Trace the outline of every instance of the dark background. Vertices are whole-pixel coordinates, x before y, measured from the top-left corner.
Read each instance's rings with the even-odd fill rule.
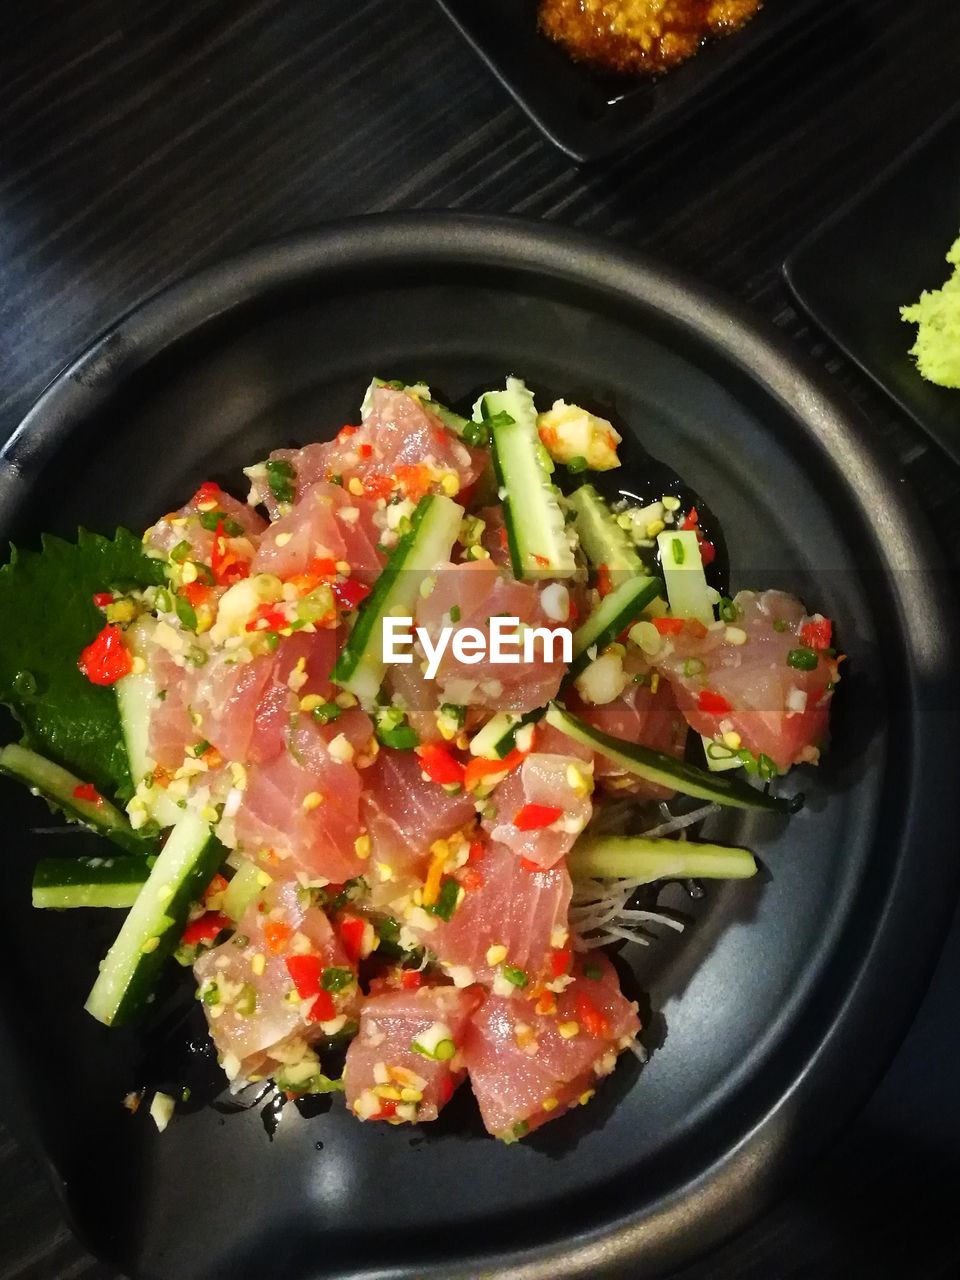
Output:
[[[541,139],[428,0],[5,0],[0,38],[0,438],[5,438],[49,379],[111,321],[158,288],[195,268],[252,244],[347,214],[389,209],[448,208],[545,218],[618,238],[718,286],[779,328],[832,375],[838,393],[854,403],[922,500],[954,567],[960,558],[960,473],[797,313],[779,278],[780,262],[799,238],[894,159],[960,97],[960,6],[956,0],[831,0],[822,14],[679,127],[629,157],[581,170]],[[796,1183],[789,1197],[739,1237],[683,1274],[683,1280],[928,1279],[960,1275],[960,1030],[954,1009],[960,968],[960,922],[956,923],[912,1031],[877,1093],[835,1148]],[[115,1273],[90,1260],[61,1224],[56,1203],[32,1163],[0,1128],[0,1272],[5,1276],[113,1279]]]

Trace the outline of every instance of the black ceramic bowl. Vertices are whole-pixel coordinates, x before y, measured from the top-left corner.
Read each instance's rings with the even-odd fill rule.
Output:
[[[789,821],[727,815],[713,830],[754,848],[765,870],[754,881],[714,887],[694,906],[672,899],[692,919],[685,935],[621,955],[646,1001],[650,1065],[624,1060],[593,1103],[510,1148],[485,1137],[465,1089],[436,1125],[411,1130],[356,1123],[338,1103],[311,1119],[287,1108],[271,1142],[257,1107],[236,1114],[202,1103],[211,1061],[186,1047],[205,1038],[188,982],[172,984],[141,1031],[107,1031],[83,1013],[81,1005],[117,919],[109,913],[41,914],[28,906],[32,855],[44,847],[42,806],[10,785],[3,785],[6,844],[0,1020],[1,1096],[10,1121],[45,1162],[73,1222],[90,1247],[136,1277],[193,1278],[525,1276],[649,1275],[677,1264],[742,1223],[841,1123],[875,1080],[906,1026],[928,976],[954,896],[956,672],[953,603],[921,517],[854,422],[779,343],[710,295],[609,243],[541,226],[435,215],[357,221],[256,251],[190,279],[127,317],[50,387],[0,458],[1,534],[32,545],[42,529],[143,527],[209,477],[237,486],[240,467],[282,443],[313,440],[352,419],[370,374],[426,380],[455,402],[515,371],[539,388],[608,407],[622,427],[707,499],[725,535],[733,585],[791,588],[832,618],[849,660],[836,702],[834,747],[819,771],[802,770],[807,806]],[[188,1082],[195,1094],[163,1135],[120,1103],[136,1085]]]

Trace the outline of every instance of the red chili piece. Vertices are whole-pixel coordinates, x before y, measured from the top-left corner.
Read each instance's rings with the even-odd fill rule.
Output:
[[[182,936],[182,942],[187,945],[193,945],[204,942],[211,942],[225,929],[232,927],[232,922],[225,914],[218,912],[207,912],[187,925]]]
[[[706,714],[713,715],[723,715],[732,711],[732,706],[726,698],[712,690],[701,690],[698,696],[698,709]]]
[[[133,664],[133,659],[123,640],[123,634],[118,626],[111,624],[104,627],[93,642],[82,652],[78,660],[78,669],[94,685],[111,685],[131,672]]]
[[[514,815],[513,824],[520,831],[531,831],[541,829],[549,826],[559,818],[563,812],[562,808],[537,804],[526,804]]]

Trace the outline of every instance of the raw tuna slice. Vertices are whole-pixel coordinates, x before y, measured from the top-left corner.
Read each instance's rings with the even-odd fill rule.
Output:
[[[321,483],[309,487],[291,511],[271,524],[261,540],[251,569],[252,573],[271,573],[283,579],[299,574],[306,574],[317,559],[338,562],[345,561],[346,550],[336,512],[343,499],[343,491],[336,486]]]
[[[289,470],[288,482],[293,496],[292,503],[284,503],[283,510],[298,502],[309,488],[318,482],[327,480],[329,473],[327,462],[332,446],[331,442],[317,442],[298,449],[288,448],[274,450],[269,456],[269,461],[284,464]],[[281,515],[281,505],[271,488],[269,475],[265,464],[259,464],[248,469],[246,473],[251,482],[250,503],[265,506],[272,522]]]
[[[509,998],[490,993],[470,1023],[463,1055],[487,1131],[510,1142],[593,1097],[597,1081],[614,1070],[618,1053],[632,1043],[640,1027],[636,1005],[622,997],[613,967],[603,955],[592,955],[585,967],[597,978],[586,976],[581,961],[574,966],[574,981],[552,999],[549,992],[534,999],[521,992]],[[553,1004],[556,1010],[546,1014],[537,1011]]]
[[[412,665],[392,664],[387,669],[385,686],[393,704],[405,712],[408,720],[422,742],[440,741],[441,737],[437,723],[436,714],[439,704],[435,683],[426,681],[418,669]]]
[[[229,1079],[239,1082],[255,1075],[290,1074],[287,1086],[296,1091],[319,1066],[307,1047],[318,1039],[342,1032],[348,1021],[356,1017],[361,999],[355,972],[324,914],[295,883],[273,883],[247,911],[231,938],[202,953],[193,967],[211,1034]]]
[[[573,691],[568,697],[568,707],[589,723],[607,734],[635,744],[646,746],[678,759],[683,758],[689,729],[679,709],[670,682],[661,678],[654,693],[648,685],[630,684],[618,698],[608,704],[596,705],[584,702]],[[594,756],[594,775],[613,789],[648,799],[667,800],[675,793],[671,790],[651,784],[624,773],[606,756],[598,753]]]
[[[732,624],[708,630],[688,621],[680,633],[668,636],[654,661],[673,686],[679,708],[692,728],[712,738],[731,733],[739,735],[741,746],[756,756],[765,755],[781,770],[800,762],[816,763],[827,730],[832,689],[838,679],[838,660],[823,651],[830,646],[831,624],[819,615],[808,616],[799,600],[781,591],[740,592],[733,601],[738,615]]]
[[[492,984],[504,964],[523,972],[532,982],[553,969],[552,955],[568,948],[567,916],[572,890],[569,874],[562,864],[544,872],[524,866],[516,854],[502,844],[483,845],[478,842],[472,846],[470,861],[453,875],[464,891],[449,922],[421,911],[409,912],[408,927],[438,958],[441,965],[459,986],[475,982]]]
[[[191,549],[189,559],[209,565],[211,561],[213,545],[216,529],[205,529],[201,523],[201,514],[209,521],[218,513],[223,515],[229,530],[231,520],[239,526],[238,535],[229,539],[242,560],[249,561],[266,526],[261,516],[246,504],[240,502],[214,484],[208,482],[201,487],[188,503],[175,512],[165,516],[147,531],[144,538],[148,551],[161,552],[166,555],[180,542],[187,542]]]
[[[162,769],[175,770],[181,766],[188,748],[200,741],[202,736],[197,730],[189,713],[188,706],[196,678],[196,669],[177,666],[170,652],[148,639],[143,646],[143,655],[156,682],[158,698],[151,712],[149,731],[149,750],[152,758]]]
[[[237,845],[250,856],[291,875],[301,872],[311,879],[340,883],[363,873],[366,864],[357,852],[357,839],[361,833],[360,808],[361,776],[353,763],[357,752],[335,721],[322,729],[310,716],[299,715],[285,749],[271,761],[250,767],[235,821]]]
[[[381,748],[377,760],[363,775],[364,792],[361,802],[362,819],[371,841],[371,862],[378,870],[378,880],[390,884],[394,875],[409,868],[418,868],[427,860],[431,844],[474,822],[476,816],[473,800],[463,792],[448,794],[442,787],[424,781],[419,762],[414,752]]]
[[[483,825],[490,833],[492,839],[509,847],[516,855],[544,868],[552,866],[567,853],[591,817],[592,770],[588,764],[570,754],[548,754],[537,751],[527,756],[521,766],[496,787],[487,804],[495,809],[495,816],[484,818]]]
[[[360,1018],[360,1029],[347,1052],[344,1074],[346,1105],[360,1120],[387,1120],[392,1123],[434,1121],[465,1075],[460,1051],[471,1014],[480,998],[479,993],[447,986],[395,991],[373,996],[365,1001]]]
[[[449,644],[438,666],[436,681],[441,701],[522,713],[544,705],[557,694],[565,671],[560,644],[553,646],[554,661],[545,662],[542,642],[537,640],[534,662],[524,662],[518,649],[509,650],[519,660],[515,663],[493,662],[489,655],[490,619],[496,616],[510,617],[535,628],[553,631],[559,624],[544,613],[541,603],[542,586],[512,580],[489,561],[440,565],[435,572],[436,585],[430,594],[417,604],[416,624],[425,628],[435,643],[442,628],[453,625],[454,633],[473,627],[483,633],[486,647],[481,662],[460,663]]]
[[[339,644],[337,633],[329,629],[320,629],[314,632],[299,631],[288,637],[281,637],[273,657],[270,675],[262,690],[253,719],[246,753],[232,756],[221,747],[221,751],[231,759],[261,763],[274,758],[284,747],[284,736],[293,714],[298,710],[300,699],[314,694],[328,701],[336,692],[329,679],[337,654]]]
[[[486,451],[473,449],[463,443],[431,412],[414,397],[400,390],[384,387],[373,391],[369,413],[356,431],[342,431],[334,442],[327,461],[331,470],[341,475],[349,491],[351,479],[359,481],[365,491],[375,496],[387,496],[395,490],[415,501],[428,492],[459,492],[474,484],[490,460]]]

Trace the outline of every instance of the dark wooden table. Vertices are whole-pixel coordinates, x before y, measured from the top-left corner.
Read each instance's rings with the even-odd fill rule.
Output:
[[[799,237],[873,176],[954,102],[960,91],[960,7],[955,0],[833,0],[829,21],[769,60],[677,131],[630,157],[583,172],[544,142],[426,0],[6,0],[0,52],[0,437],[4,439],[51,376],[109,322],[168,281],[235,250],[336,217],[373,210],[455,208],[550,219],[621,239],[702,278],[744,301],[826,368],[919,492],[955,565],[960,537],[960,474],[795,312],[779,278],[779,263]],[[682,1280],[931,1279],[960,1274],[960,1098],[960,1023],[954,1006],[960,973],[960,922],[909,1037],[877,1093],[838,1145],[796,1184],[789,1198],[684,1276]],[[114,1277],[73,1242],[38,1171],[0,1130],[0,1270],[5,1277]]]

